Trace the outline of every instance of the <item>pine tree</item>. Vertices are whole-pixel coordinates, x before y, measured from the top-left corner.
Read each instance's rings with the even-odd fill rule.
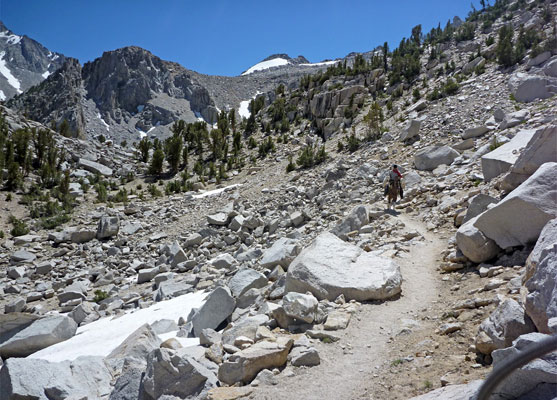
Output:
[[[156,175],[160,175],[162,172],[164,160],[164,153],[162,149],[161,148],[157,148],[153,154],[153,155],[150,166],[149,167],[149,174]]]
[[[149,151],[151,147],[151,142],[145,137],[143,138],[142,138],[138,144],[138,148],[140,152],[141,156],[141,160],[146,163],[148,162],[149,155]]]
[[[512,41],[513,33],[513,29],[510,25],[506,25],[500,28],[499,33],[498,42],[496,50],[497,58],[499,64],[508,67],[514,65],[513,54],[513,45]]]
[[[174,134],[172,137],[168,138],[165,142],[165,147],[166,159],[169,165],[171,173],[174,174],[178,172],[178,166],[179,168],[182,153],[182,149],[183,145],[182,136],[178,134]]]

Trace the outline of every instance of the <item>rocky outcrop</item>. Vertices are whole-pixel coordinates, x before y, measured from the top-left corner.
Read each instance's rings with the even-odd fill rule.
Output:
[[[224,287],[219,287],[208,295],[203,305],[194,315],[191,320],[193,327],[193,332],[195,336],[199,336],[204,329],[208,328],[215,329],[232,314],[236,305],[236,301],[232,296],[229,289]]]
[[[501,249],[497,245],[493,240],[485,236],[475,225],[478,217],[475,217],[460,226],[456,234],[456,243],[461,252],[469,259],[474,262],[479,263],[490,260],[498,254]]]
[[[517,101],[528,103],[538,99],[545,99],[551,97],[557,93],[557,79],[551,76],[535,75],[530,75],[520,72],[518,72],[509,79],[508,85],[511,92]]]
[[[81,67],[77,59],[67,58],[62,66],[45,80],[24,93],[10,100],[8,106],[28,116],[28,118],[42,123],[48,126],[55,124],[58,130],[64,121],[68,122],[71,136],[78,137],[83,137],[86,130],[86,121],[82,104],[85,94],[83,87]]]
[[[359,301],[387,299],[400,293],[402,280],[399,267],[394,261],[365,252],[358,247],[344,242],[331,233],[323,233],[317,237],[309,247],[305,248],[289,267],[286,280],[286,292],[297,292],[304,293],[308,290],[319,299],[333,300],[342,294],[347,300],[354,299]]]
[[[8,79],[3,72],[0,76],[0,100],[6,100],[25,91],[31,87],[40,83],[64,64],[65,58],[61,53],[53,53],[39,43],[25,35],[21,36],[17,35],[12,32],[0,21],[0,49],[1,59],[5,69],[12,78]]]

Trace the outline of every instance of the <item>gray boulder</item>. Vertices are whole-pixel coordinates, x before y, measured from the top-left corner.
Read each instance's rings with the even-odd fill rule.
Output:
[[[142,394],[144,400],[155,400],[161,398],[161,396],[174,396],[180,398],[191,398],[197,396],[206,389],[217,386],[217,381],[215,375],[204,366],[193,358],[186,355],[180,354],[181,350],[175,351],[163,348],[152,351],[148,359],[147,368],[142,384],[143,389]]]
[[[29,263],[33,262],[36,258],[36,255],[26,250],[21,249],[23,250],[18,250],[14,252],[11,256],[11,261],[17,263]]]
[[[443,164],[449,165],[460,155],[457,151],[445,145],[437,145],[433,146],[429,146],[417,152],[414,157],[414,164],[417,169],[431,171]]]
[[[535,246],[527,261],[527,279],[525,285],[529,292],[525,299],[525,306],[526,312],[533,321],[539,332],[557,334],[557,278],[557,235],[557,219],[552,219],[543,229]]]
[[[107,398],[111,391],[111,384],[112,375],[101,357],[78,357],[72,361],[66,361],[55,363],[40,359],[20,358],[9,358],[0,370],[0,400],[31,399],[42,400],[65,399],[96,399]]]
[[[218,375],[219,380],[230,385],[240,382],[247,384],[263,369],[268,369],[279,368],[286,364],[288,355],[293,343],[293,339],[289,338],[281,337],[276,342],[262,341],[256,343],[246,349],[232,355],[227,361],[223,362],[219,368]]]
[[[315,348],[311,347],[301,346],[297,346],[299,347],[294,347],[288,356],[288,360],[290,361],[291,365],[298,367],[303,366],[309,366],[307,367],[315,366],[320,364],[320,357],[318,352]]]
[[[35,352],[57,343],[64,341],[74,336],[77,329],[77,325],[73,319],[63,315],[52,315],[36,320],[24,328],[20,327],[10,331],[2,333],[0,337],[0,357],[4,358],[11,357],[25,357]]]
[[[475,400],[478,391],[484,381],[476,380],[467,384],[451,385],[439,388],[419,396],[413,397],[408,400]]]
[[[255,341],[258,326],[260,326],[268,323],[269,319],[266,315],[261,314],[257,314],[257,315],[244,318],[240,320],[235,322],[230,326],[225,329],[222,334],[222,340],[223,344],[233,344],[236,338],[240,336],[246,337],[250,339]]]
[[[78,166],[94,174],[99,174],[105,176],[112,176],[113,172],[111,168],[96,162],[82,158],[78,159]]]
[[[502,189],[508,191],[512,191],[527,179],[531,175],[543,164],[549,162],[557,162],[557,151],[554,150],[557,148],[557,125],[553,125],[536,130],[534,134],[524,149],[520,154],[512,166],[509,173],[505,177],[501,185]]]
[[[304,294],[293,292],[289,292],[283,298],[282,303],[282,307],[288,317],[294,318],[311,324],[314,320],[316,315],[318,305],[318,301],[312,294]]]
[[[486,262],[496,256],[499,253],[500,249],[495,242],[484,235],[475,225],[478,217],[474,217],[459,227],[456,234],[456,244],[463,254],[470,260],[476,263]]]
[[[318,236],[310,246],[302,251],[290,266],[286,278],[286,292],[295,292],[304,293],[308,291],[319,299],[335,300],[342,293],[347,300],[354,299],[358,301],[387,299],[400,293],[402,280],[399,266],[391,259],[384,258],[365,252],[358,247],[347,243],[330,233],[326,232]]]
[[[207,216],[207,222],[211,225],[224,226],[228,224],[228,218],[229,220],[228,214],[223,212],[220,212],[215,214]]]
[[[261,288],[267,285],[268,282],[266,277],[262,274],[252,269],[247,268],[239,271],[232,277],[228,284],[229,287],[232,293],[236,298],[242,295],[248,290],[252,288]]]
[[[81,281],[75,281],[64,289],[62,293],[58,294],[58,299],[61,305],[62,304],[69,301],[78,299],[85,300],[87,292],[87,287],[85,282]]]
[[[409,120],[405,128],[401,133],[400,137],[400,141],[404,142],[414,138],[418,136],[421,125],[421,120],[416,119],[413,119]]]
[[[528,179],[495,206],[478,216],[474,224],[485,236],[496,242],[498,246],[504,249],[508,247],[528,244],[536,241],[542,229],[549,220],[557,217],[557,184],[557,163],[545,163]]]
[[[489,131],[488,127],[484,125],[480,125],[475,127],[466,129],[461,135],[462,139],[466,139],[478,137],[483,135]]]
[[[551,97],[557,93],[557,79],[548,76],[534,75],[529,75],[519,72],[518,72],[509,79],[508,86],[515,99],[520,102],[531,102],[537,99],[545,99]]]
[[[118,234],[119,228],[119,217],[102,216],[99,221],[97,231],[97,239],[101,240],[109,238],[114,236]]]
[[[232,314],[236,306],[236,302],[229,289],[225,287],[218,287],[209,294],[206,299],[204,304],[200,307],[194,315],[191,320],[193,327],[193,332],[196,337],[199,337],[202,331],[207,328],[215,329]]]
[[[210,261],[210,262],[212,266],[218,269],[230,269],[230,267],[236,263],[236,262],[235,258],[231,255],[227,253],[224,253],[219,255],[211,260]]]
[[[465,216],[462,223],[465,223],[481,214],[482,213],[487,210],[487,209],[490,204],[494,204],[498,202],[497,198],[484,194],[479,194],[469,199],[469,205]]]
[[[504,383],[498,387],[495,393],[502,398],[528,398],[529,393],[534,392],[540,385],[552,385],[552,396],[543,398],[539,397],[536,400],[550,400],[554,399],[557,392],[557,352],[552,352],[530,362],[526,365],[515,371],[505,379]],[[521,336],[514,341],[512,346],[504,349],[497,350],[492,353],[494,369],[506,359],[511,356],[524,351],[532,344],[544,339],[547,335],[540,333],[530,333]],[[536,397],[530,397],[531,400]]]
[[[488,181],[508,171],[517,160],[521,151],[528,143],[534,135],[535,131],[533,130],[523,130],[518,132],[514,138],[508,142],[481,157],[482,172],[486,181]]]
[[[138,328],[133,332],[117,347],[105,358],[112,359],[122,360],[125,358],[132,358],[143,362],[151,352],[159,347],[162,342],[149,324],[144,324]]]
[[[363,226],[369,223],[368,209],[363,204],[352,209],[348,216],[344,218],[341,222],[332,229],[331,232],[343,240],[348,240],[346,235],[350,232],[359,230]]]
[[[263,257],[260,261],[260,265],[264,268],[270,269],[278,265],[282,266],[286,270],[296,256],[300,253],[300,247],[297,240],[286,238],[281,238],[274,242],[272,246],[263,253]]]
[[[502,303],[491,314],[491,315],[481,323],[476,340],[476,347],[481,353],[488,354],[495,350],[510,346],[514,340],[523,334],[532,332],[535,328],[529,317],[525,314],[524,309],[519,303],[512,299],[507,299]]]

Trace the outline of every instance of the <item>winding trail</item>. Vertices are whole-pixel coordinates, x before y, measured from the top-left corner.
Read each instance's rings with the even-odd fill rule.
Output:
[[[439,278],[435,269],[439,261],[441,252],[447,245],[435,234],[427,231],[424,224],[409,216],[401,213],[394,217],[406,224],[406,230],[417,231],[425,238],[411,245],[408,252],[401,251],[396,259],[400,266],[403,278],[402,295],[398,299],[381,303],[373,303],[363,304],[358,312],[354,314],[347,330],[333,332],[341,336],[341,340],[335,344],[315,343],[321,357],[321,365],[311,368],[298,368],[295,376],[287,377],[279,375],[280,383],[276,386],[264,386],[257,388],[248,398],[262,400],[304,399],[311,400],[347,400],[370,399],[366,392],[373,384],[369,378],[387,359],[390,337],[394,336],[417,312],[425,308],[438,298],[438,291]]]

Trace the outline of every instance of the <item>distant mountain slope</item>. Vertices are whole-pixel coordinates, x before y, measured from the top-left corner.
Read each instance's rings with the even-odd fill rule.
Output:
[[[65,58],[62,54],[51,52],[39,43],[32,39],[26,36],[20,36],[13,33],[0,21],[0,100],[6,100],[26,90],[42,81],[63,65]]]

